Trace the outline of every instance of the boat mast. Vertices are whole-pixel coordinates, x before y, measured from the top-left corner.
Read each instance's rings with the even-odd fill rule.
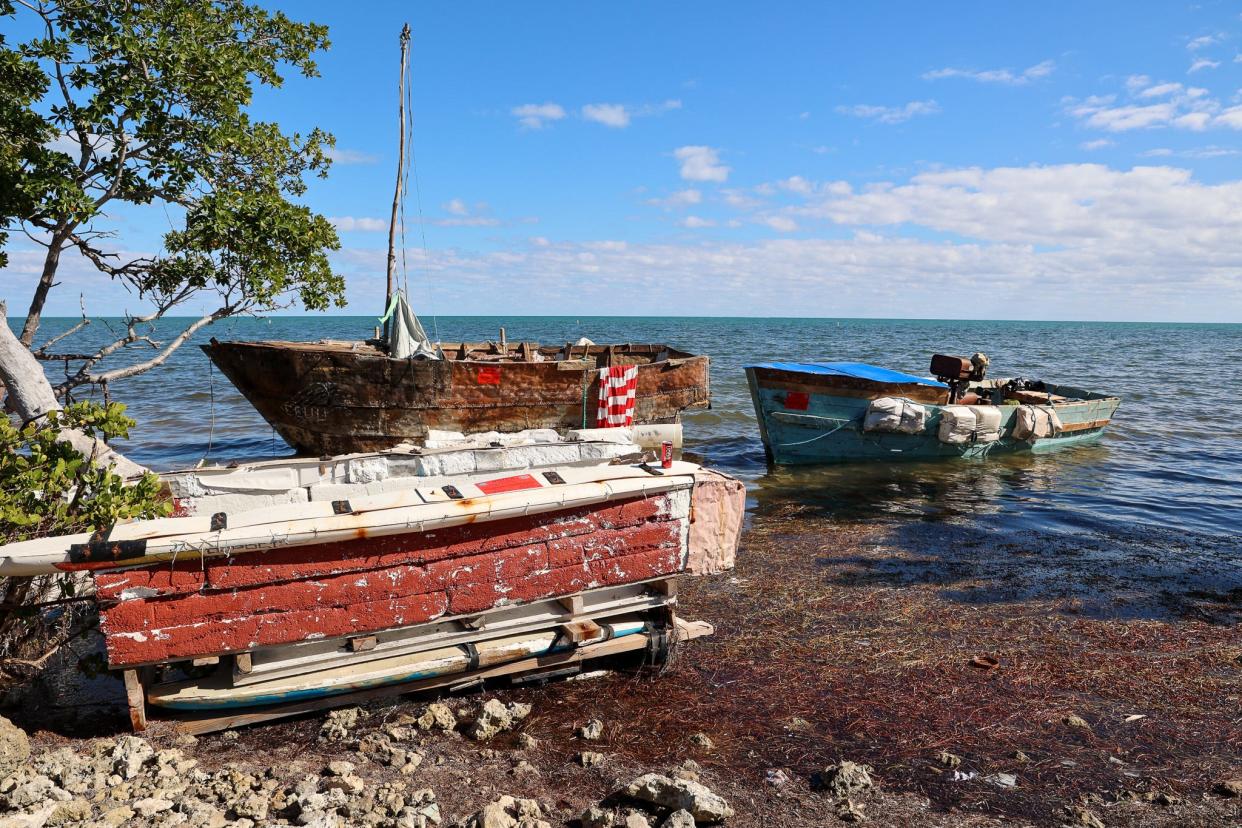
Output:
[[[394,293],[396,264],[395,241],[403,183],[403,174],[405,166],[405,140],[406,132],[405,87],[407,74],[410,34],[410,27],[407,22],[403,27],[400,37],[401,54],[399,88],[399,149],[396,182],[388,238],[387,274],[386,293],[383,312],[386,318]],[[384,326],[384,340],[387,341],[390,321],[386,319]]]

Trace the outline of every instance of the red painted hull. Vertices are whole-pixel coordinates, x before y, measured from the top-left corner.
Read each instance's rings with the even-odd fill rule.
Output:
[[[569,511],[445,529],[427,533],[308,546],[94,574],[110,665],[124,667],[242,651],[318,638],[356,635],[423,623],[444,616],[472,615],[499,606],[573,594],[589,588],[638,582],[678,573],[686,566],[685,517],[673,517],[669,495]]]

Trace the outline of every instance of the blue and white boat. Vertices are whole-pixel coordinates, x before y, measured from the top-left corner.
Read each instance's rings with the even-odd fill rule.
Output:
[[[985,457],[995,453],[1041,452],[1098,440],[1121,401],[1118,397],[1068,386],[1022,380],[983,379],[987,358],[976,354],[976,364],[961,358],[962,372],[935,380],[859,362],[767,362],[745,368],[768,460],[778,464],[809,464],[858,461],[920,460],[955,457]],[[956,365],[959,358],[936,357]]]

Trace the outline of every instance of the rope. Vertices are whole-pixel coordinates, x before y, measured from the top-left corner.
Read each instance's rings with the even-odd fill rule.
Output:
[[[207,367],[209,375],[209,388],[210,410],[211,415],[207,446],[199,464],[201,466],[206,462],[211,453],[213,446],[214,430],[216,422],[216,403],[214,393],[214,373],[211,360],[207,360]]]
[[[845,427],[854,423],[854,420],[846,420],[831,430],[810,439],[798,442],[790,443],[781,443],[776,445],[781,447],[800,446],[822,439],[831,435]]]

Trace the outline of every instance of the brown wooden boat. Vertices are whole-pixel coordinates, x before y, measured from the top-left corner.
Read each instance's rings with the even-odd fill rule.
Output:
[[[535,428],[569,429],[596,426],[600,368],[621,365],[639,365],[634,415],[635,424],[676,423],[682,411],[709,407],[709,359],[657,344],[539,346],[533,343],[442,343],[445,360],[393,359],[379,342],[220,342],[214,339],[202,349],[283,438],[300,453],[319,455],[375,451],[404,442],[422,443],[430,429],[465,432],[513,432]]]

